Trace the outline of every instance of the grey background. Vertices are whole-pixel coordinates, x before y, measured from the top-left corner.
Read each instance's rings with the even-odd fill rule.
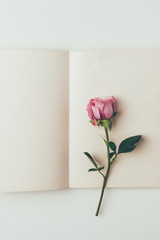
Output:
[[[0,48],[55,49],[77,50],[90,49],[160,49],[160,2],[155,0],[82,0],[0,0]],[[59,191],[27,193],[0,193],[0,239],[5,240],[37,240],[66,239],[75,240],[87,239],[134,240],[149,239],[159,240],[160,234],[159,222],[160,220],[160,189],[112,189],[105,191],[105,199],[103,202],[102,214],[97,219],[94,215],[97,204],[99,198],[100,190],[96,189],[73,189]]]

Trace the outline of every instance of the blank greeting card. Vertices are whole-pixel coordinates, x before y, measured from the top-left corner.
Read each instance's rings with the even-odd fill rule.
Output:
[[[104,134],[101,127],[94,128],[88,121],[86,106],[89,100],[94,97],[114,96],[117,100],[118,120],[113,123],[111,140],[119,144],[124,138],[141,133],[144,137],[133,153],[120,156],[117,160],[108,180],[107,187],[160,187],[160,143],[159,139],[160,133],[159,123],[160,119],[160,50],[136,51],[58,51],[48,50],[44,51],[38,50],[0,50],[0,191],[34,191],[67,188],[80,188],[101,187],[102,183],[101,176],[97,173],[87,173],[91,166],[83,152],[87,151],[91,152],[98,162],[106,167],[106,153],[102,139]]]

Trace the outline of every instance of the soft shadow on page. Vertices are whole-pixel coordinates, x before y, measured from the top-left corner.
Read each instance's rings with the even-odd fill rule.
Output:
[[[102,138],[104,134],[102,127],[95,127],[89,123],[89,119],[86,110],[86,106],[91,98],[99,97],[114,96],[117,100],[117,106],[118,114],[113,124],[112,130],[110,133],[110,140],[116,142],[117,146],[125,138],[139,134],[143,135],[143,140],[132,153],[122,154],[118,157],[112,169],[108,180],[107,187],[160,187],[160,143],[159,139],[160,135],[160,130],[159,126],[160,118],[160,110],[159,106],[160,100],[160,51],[153,50],[145,51],[136,51],[133,50],[129,51],[74,51],[70,53],[70,157],[69,161],[70,177],[70,187],[80,188],[97,187],[101,187],[103,179],[100,174],[93,172],[88,173],[88,169],[92,167],[90,162],[83,153],[86,151],[93,155],[96,160],[100,163],[100,166],[106,166],[106,150]]]
[[[35,191],[68,188],[68,100],[69,56],[68,52],[63,51],[15,50],[0,50],[0,111],[1,115],[0,120],[0,191]]]

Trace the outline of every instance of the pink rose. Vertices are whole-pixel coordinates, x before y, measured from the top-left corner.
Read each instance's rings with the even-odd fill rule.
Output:
[[[89,117],[92,120],[94,125],[97,126],[97,120],[104,119],[108,119],[112,118],[113,115],[115,111],[116,100],[115,99],[112,95],[111,97],[107,97],[103,100],[99,98],[95,98],[90,100],[90,101],[87,105],[86,111],[87,109]]]

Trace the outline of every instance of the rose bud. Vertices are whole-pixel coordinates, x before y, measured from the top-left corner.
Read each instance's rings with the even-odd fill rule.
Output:
[[[92,122],[94,126],[97,126],[98,124],[98,122],[96,121],[101,120],[108,119],[112,118],[112,117],[115,112],[116,105],[116,101],[114,97],[112,95],[111,97],[107,97],[104,99],[97,98],[91,99],[89,103],[88,102],[87,107],[86,109],[88,113],[88,115]]]

